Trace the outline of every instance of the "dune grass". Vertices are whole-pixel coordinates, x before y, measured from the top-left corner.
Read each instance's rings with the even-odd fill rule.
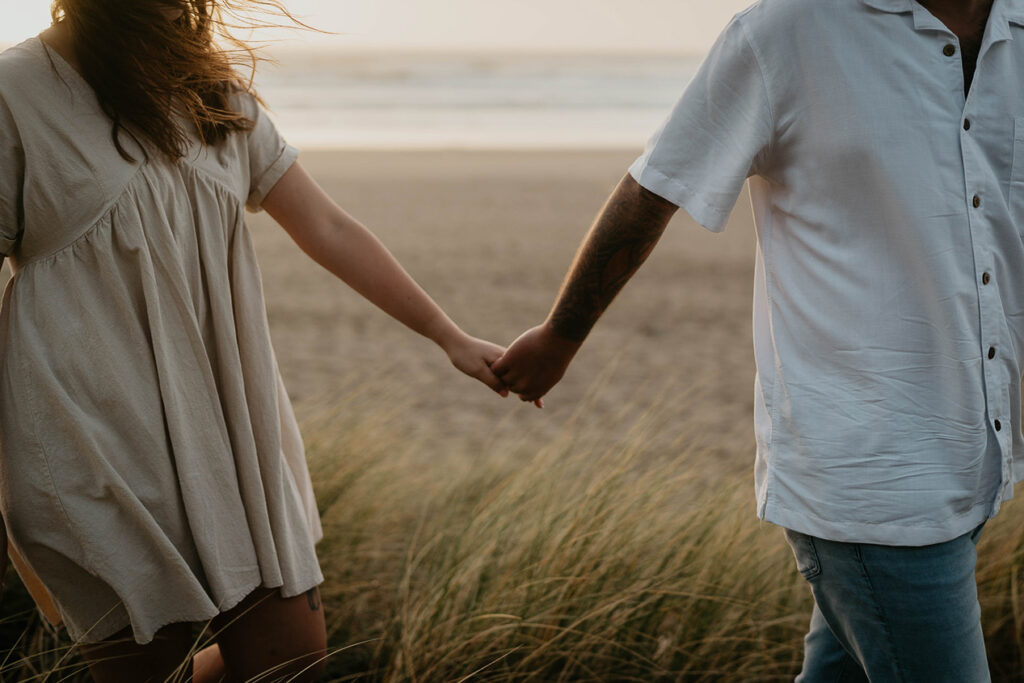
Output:
[[[400,404],[388,410],[356,397],[305,423],[304,432],[326,536],[319,548],[326,579],[322,588],[332,653],[328,661],[329,681],[754,681],[791,680],[797,671],[812,601],[779,530],[754,519],[750,475],[704,476],[714,464],[702,451],[683,448],[677,458],[656,457],[644,451],[648,421],[640,419],[625,436],[613,438],[573,420],[539,452],[528,452],[529,441],[492,443],[482,453],[422,453],[403,434]],[[1024,556],[1024,506],[1010,504],[986,529],[980,548],[978,576],[994,681],[1024,680],[1024,613],[1020,597]],[[41,625],[17,586],[5,598],[0,635],[8,638],[0,669],[3,680],[87,680],[66,638]]]

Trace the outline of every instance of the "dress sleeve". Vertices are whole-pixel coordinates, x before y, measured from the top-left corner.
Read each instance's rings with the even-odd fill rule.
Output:
[[[774,124],[769,94],[757,56],[741,21],[742,15],[733,20],[722,33],[662,127],[651,139],[644,153],[630,168],[630,172],[640,185],[686,210],[694,220],[715,233],[722,230],[747,177],[754,174],[759,160],[770,146]]]
[[[24,229],[24,195],[25,155],[21,139],[11,111],[0,94],[0,259],[12,251]]]
[[[246,205],[247,209],[253,212],[258,212],[264,199],[281,177],[295,161],[299,151],[285,141],[263,107],[250,94],[244,94],[243,109],[255,125],[247,133],[247,143],[250,185]]]

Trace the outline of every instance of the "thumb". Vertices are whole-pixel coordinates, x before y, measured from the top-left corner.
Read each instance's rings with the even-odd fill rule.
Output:
[[[507,351],[490,364],[490,370],[496,375],[500,376],[505,374],[508,370],[511,361],[509,359],[509,352]]]
[[[480,369],[473,373],[473,376],[499,394],[503,397],[507,396],[509,392],[508,388],[504,382],[485,364]]]

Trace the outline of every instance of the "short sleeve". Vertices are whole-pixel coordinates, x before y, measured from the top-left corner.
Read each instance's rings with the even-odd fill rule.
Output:
[[[0,257],[10,254],[24,229],[24,194],[25,156],[21,138],[12,114],[0,95]]]
[[[244,94],[244,110],[254,124],[253,128],[246,133],[250,178],[250,186],[246,204],[247,209],[254,212],[259,211],[266,196],[278,181],[297,159],[298,150],[286,143],[267,113],[251,95]]]
[[[756,163],[769,147],[774,127],[769,95],[759,62],[741,20],[742,13],[724,30],[660,130],[652,137],[644,153],[630,168],[630,173],[640,185],[686,210],[694,220],[714,232],[722,231],[747,177],[756,172]]]

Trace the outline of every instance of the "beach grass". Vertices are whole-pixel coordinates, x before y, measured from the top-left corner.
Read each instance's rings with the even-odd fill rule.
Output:
[[[493,443],[476,458],[440,454],[427,459],[401,433],[401,405],[385,410],[356,393],[350,402],[307,419],[303,427],[326,536],[318,548],[326,579],[321,589],[329,630],[328,680],[344,681],[790,681],[798,670],[811,601],[779,529],[756,521],[748,476],[728,477],[711,486],[700,471],[712,462],[700,449],[684,449],[672,459],[644,451],[649,423],[643,418],[602,431],[571,417],[552,441],[536,453],[524,453],[519,443]],[[1020,595],[1024,557],[1024,526],[1020,507],[1010,504],[986,529],[980,547],[978,577],[994,681],[1020,680],[1024,665]],[[3,680],[86,680],[80,661],[64,638],[38,623],[16,585],[5,599],[5,609],[20,609],[0,626],[21,638],[0,657]]]
[[[723,235],[710,235],[679,212],[651,258],[602,319],[543,411],[497,399],[451,369],[444,356],[312,266],[281,230],[262,214],[249,220],[261,265],[275,350],[301,425],[326,536],[318,549],[326,580],[321,588],[329,632],[328,680],[377,682],[508,681],[791,681],[799,667],[812,601],[779,528],[759,523],[754,515],[750,285],[756,244],[749,206],[741,201]],[[504,343],[543,317],[588,223],[638,151],[555,152],[304,152],[302,161],[333,197],[374,229],[432,295],[471,332]],[[1024,681],[1024,504],[1011,500],[983,532],[977,573],[993,681]],[[0,680],[88,681],[67,637],[43,625],[12,571],[0,609]]]

